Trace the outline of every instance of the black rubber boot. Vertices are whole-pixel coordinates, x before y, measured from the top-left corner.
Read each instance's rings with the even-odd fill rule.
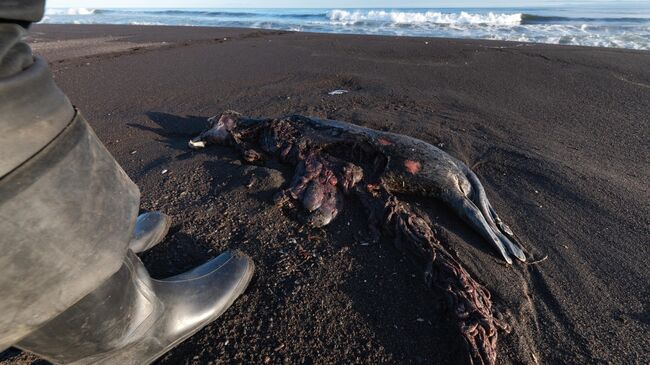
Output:
[[[188,272],[162,280],[152,279],[138,257],[129,250],[121,269],[97,289],[41,328],[20,341],[16,347],[36,354],[54,363],[67,364],[148,364],[220,316],[246,288],[253,274],[254,266],[250,258],[237,251],[229,251],[206,263]]]
[[[141,253],[153,247],[162,241],[167,234],[168,231],[171,224],[171,218],[164,213],[155,211],[144,213],[138,216],[132,238],[129,244],[129,249],[136,253]]]

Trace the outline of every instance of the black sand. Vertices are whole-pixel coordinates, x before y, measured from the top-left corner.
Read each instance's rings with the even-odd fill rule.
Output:
[[[223,147],[194,153],[185,148],[188,139],[206,126],[205,118],[230,108],[252,116],[270,117],[296,113],[331,118],[417,137],[440,146],[472,167],[483,182],[497,211],[520,237],[535,259],[549,258],[537,264],[505,267],[490,246],[436,202],[419,201],[473,275],[491,290],[497,308],[515,328],[511,334],[500,336],[499,363],[585,363],[644,364],[650,362],[650,188],[650,52],[465,40],[327,35],[234,29],[167,27],[45,25],[32,27],[35,50],[49,59],[57,81],[142,191],[142,209],[159,209],[172,215],[175,223],[167,240],[143,257],[157,278],[179,272],[228,248],[241,248],[257,262],[257,275],[245,295],[221,318],[161,359],[159,364],[296,363],[458,363],[463,353],[457,333],[440,308],[436,295],[425,291],[421,278],[389,243],[365,246],[363,240],[365,221],[361,209],[350,201],[344,213],[327,229],[314,231],[300,227],[293,211],[277,209],[270,201],[275,189],[291,176],[282,166],[255,167],[242,165],[235,152]],[[4,363],[39,363],[38,358],[11,350],[3,354]],[[351,92],[336,96],[326,95],[336,88]]]

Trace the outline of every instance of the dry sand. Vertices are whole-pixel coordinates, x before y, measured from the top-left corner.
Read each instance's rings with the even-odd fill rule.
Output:
[[[288,169],[276,164],[265,167],[246,166],[226,147],[193,152],[185,148],[188,139],[206,126],[205,118],[231,108],[248,115],[270,117],[296,113],[340,120],[417,137],[437,145],[467,163],[480,176],[495,207],[536,259],[548,258],[537,264],[505,267],[490,246],[436,202],[416,201],[427,211],[469,271],[492,292],[497,310],[513,325],[513,333],[500,336],[499,363],[580,363],[647,364],[650,360],[650,190],[650,52],[484,41],[327,35],[234,29],[167,27],[34,25],[32,29],[37,51],[50,59],[57,82],[86,116],[100,138],[142,190],[142,210],[159,209],[172,215],[175,223],[167,240],[143,257],[157,278],[176,273],[232,247],[252,255],[259,269],[249,289],[224,316],[162,358],[160,364],[360,363],[459,363],[464,351],[435,294],[426,292],[420,276],[388,242],[367,246],[361,243],[366,223],[359,205],[349,202],[344,213],[327,229],[315,231],[299,226],[293,212],[272,206],[272,193],[290,177]],[[37,358],[11,349],[2,355],[4,364],[38,362]],[[329,96],[333,89],[348,89],[348,94]],[[254,175],[257,181],[250,189],[245,186]]]

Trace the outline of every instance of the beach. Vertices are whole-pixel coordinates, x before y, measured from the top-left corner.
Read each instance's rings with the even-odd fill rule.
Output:
[[[230,109],[255,118],[297,114],[334,119],[419,138],[439,147],[467,164],[480,177],[495,208],[522,241],[531,258],[530,263],[505,266],[492,247],[437,201],[411,200],[428,213],[441,237],[471,274],[491,291],[495,309],[512,326],[512,332],[499,334],[499,364],[647,364],[650,360],[650,188],[650,51],[480,40],[323,34],[252,29],[118,25],[39,25],[32,26],[29,38],[35,53],[47,58],[56,81],[134,182],[141,188],[141,210],[160,210],[171,215],[174,224],[166,240],[141,257],[154,276],[160,278],[179,273],[228,249],[241,249],[254,259],[257,271],[249,288],[222,317],[161,358],[158,364],[453,364],[462,362],[466,353],[459,336],[436,293],[425,290],[421,274],[387,240],[375,245],[363,240],[367,224],[361,205],[351,200],[333,224],[321,230],[302,226],[293,210],[274,207],[271,197],[292,178],[289,168],[271,160],[266,166],[245,165],[236,151],[223,146],[192,152],[186,142],[209,125],[207,118]],[[32,364],[39,358],[10,349],[1,355],[2,364]],[[330,95],[336,89],[346,93]]]

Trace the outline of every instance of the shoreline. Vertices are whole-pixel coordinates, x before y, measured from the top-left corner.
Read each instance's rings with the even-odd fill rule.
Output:
[[[48,59],[57,83],[86,117],[102,141],[142,191],[142,210],[162,210],[172,216],[173,226],[167,239],[142,258],[155,277],[167,277],[230,248],[251,254],[258,268],[250,288],[221,318],[160,359],[157,364],[196,363],[334,363],[338,361],[386,364],[459,363],[464,351],[434,293],[425,292],[418,273],[396,251],[388,241],[368,246],[360,244],[367,223],[362,209],[351,200],[331,227],[313,232],[299,225],[296,212],[272,206],[272,195],[292,177],[284,165],[248,166],[241,163],[235,151],[220,147],[198,152],[188,150],[186,141],[206,127],[206,118],[230,109],[255,117],[277,117],[294,113],[339,120],[423,139],[462,160],[479,175],[496,210],[524,243],[533,259],[549,258],[539,264],[504,266],[487,244],[437,202],[416,200],[469,272],[492,293],[496,309],[514,329],[499,336],[499,363],[645,363],[650,356],[650,335],[647,302],[650,271],[643,262],[650,254],[645,237],[650,237],[650,189],[650,150],[646,147],[650,132],[650,51],[541,44],[499,41],[326,34],[235,28],[114,25],[37,25],[30,30],[34,50]],[[1,354],[0,364],[26,364],[38,358],[17,351]],[[342,95],[327,95],[338,88],[350,91]],[[255,177],[255,186],[245,187]]]
[[[48,23],[36,23],[30,28],[29,37],[33,38],[34,28],[38,33],[40,28],[49,31],[61,29],[65,32],[71,31],[67,27],[87,27],[91,29],[94,27],[100,28],[109,27],[113,31],[119,33],[123,32],[122,28],[144,28],[178,30],[186,30],[190,29],[205,30],[214,30],[226,32],[240,32],[253,31],[268,33],[273,33],[277,32],[294,34],[317,35],[339,37],[366,37],[370,38],[405,39],[433,41],[462,42],[464,41],[499,44],[504,44],[509,47],[542,47],[546,46],[551,47],[587,49],[605,51],[609,50],[627,52],[646,54],[650,54],[650,50],[635,49],[629,48],[563,44],[551,43],[545,43],[526,41],[498,40],[475,38],[456,38],[419,35],[395,35],[373,34],[349,33],[337,33],[319,32],[301,31],[267,28],[252,28],[208,26],[172,25],[148,24],[84,24]]]

